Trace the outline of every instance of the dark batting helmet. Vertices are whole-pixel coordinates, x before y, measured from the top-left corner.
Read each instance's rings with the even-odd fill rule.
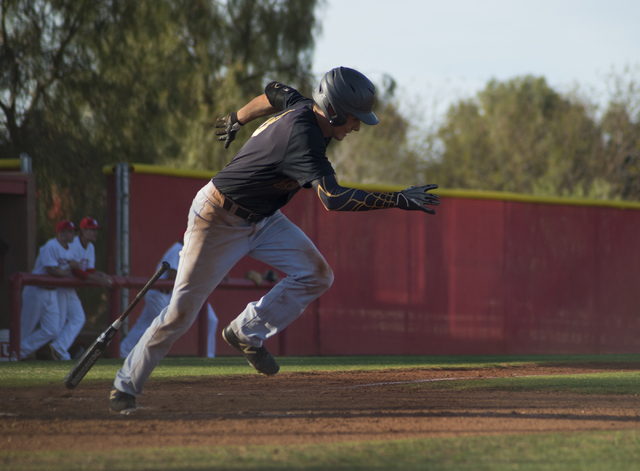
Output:
[[[313,98],[315,102],[323,112],[331,124],[339,127],[347,122],[347,113],[351,113],[367,125],[376,125],[379,121],[373,112],[376,96],[375,86],[369,79],[359,72],[353,69],[341,67],[330,70],[325,74],[313,92]],[[334,111],[330,113],[330,107]]]

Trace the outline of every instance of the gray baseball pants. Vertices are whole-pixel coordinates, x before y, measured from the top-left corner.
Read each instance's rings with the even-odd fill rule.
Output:
[[[128,356],[113,385],[119,390],[136,396],[140,395],[152,371],[167,353],[174,342],[187,331],[196,319],[200,308],[213,290],[236,263],[246,255],[263,262],[288,275],[258,301],[249,303],[241,314],[231,322],[231,327],[241,341],[259,347],[267,339],[275,335],[300,316],[306,307],[330,287],[333,281],[333,272],[311,240],[279,211],[254,225],[223,209],[221,195],[211,181],[194,198],[190,211],[171,302],[153,322]]]

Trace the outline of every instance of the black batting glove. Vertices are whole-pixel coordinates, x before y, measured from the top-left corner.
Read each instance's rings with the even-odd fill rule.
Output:
[[[397,193],[396,196],[395,206],[401,209],[408,210],[420,210],[431,214],[435,214],[434,210],[426,207],[425,205],[432,205],[436,206],[440,204],[438,196],[427,192],[439,187],[435,184],[426,185],[417,187],[410,187]]]
[[[233,112],[228,115],[224,117],[218,118],[215,125],[216,128],[220,128],[216,132],[219,141],[225,141],[225,149],[227,149],[232,141],[234,140],[238,131],[243,125],[238,121],[236,112]]]

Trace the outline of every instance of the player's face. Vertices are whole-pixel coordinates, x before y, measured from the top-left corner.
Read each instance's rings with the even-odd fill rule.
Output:
[[[347,113],[347,121],[344,125],[338,126],[333,126],[333,133],[332,137],[341,142],[346,136],[348,134],[353,131],[359,131],[360,127],[360,119],[356,117],[351,113]]]
[[[96,229],[83,229],[82,232],[83,239],[87,241],[94,242],[97,240],[98,230]]]
[[[63,230],[65,231],[60,231],[58,234],[58,239],[59,239],[61,243],[65,243],[67,244],[73,242],[75,235],[75,231],[73,230]]]

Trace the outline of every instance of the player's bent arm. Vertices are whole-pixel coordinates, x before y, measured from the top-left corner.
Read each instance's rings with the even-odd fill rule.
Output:
[[[426,207],[425,205],[439,205],[438,196],[427,192],[438,187],[435,185],[427,185],[419,187],[411,187],[399,192],[373,192],[340,186],[337,181],[335,175],[329,175],[313,181],[312,186],[325,208],[330,211],[367,211],[379,209],[396,208],[407,210],[421,210],[430,214],[435,214],[434,210]]]
[[[72,274],[76,277],[80,278],[86,281],[93,281],[98,283],[103,287],[111,287],[113,283],[111,277],[104,273],[99,271],[94,268],[90,268],[86,270],[80,269],[76,269],[72,270]]]
[[[95,281],[103,287],[111,287],[113,283],[111,277],[104,273],[96,270],[96,271],[89,273],[87,280],[90,281]]]
[[[68,262],[70,270],[81,269],[82,267],[82,266],[78,261],[74,260],[69,260]]]
[[[70,270],[65,270],[61,268],[52,266],[46,266],[45,269],[48,275],[58,277],[66,277],[70,274]]]
[[[293,89],[278,82],[271,82],[265,88],[265,93],[256,97],[238,111],[217,119],[215,125],[217,129],[215,133],[219,141],[224,141],[226,149],[235,139],[237,133],[243,125],[258,118],[269,116],[285,109],[285,95]]]
[[[225,142],[225,148],[229,147],[230,143],[234,141],[237,133],[243,125],[255,119],[273,114],[279,111],[277,108],[273,107],[265,93],[255,98],[237,112],[233,112],[224,117],[218,118],[215,124],[217,139]]]
[[[246,124],[252,120],[271,115],[281,110],[272,106],[266,94],[262,94],[251,101],[237,112],[237,121],[242,125]]]
[[[284,110],[285,106],[285,94],[291,90],[288,86],[275,81],[268,84],[265,88],[265,93],[255,98],[241,109],[237,113],[237,120],[241,126],[255,119],[268,116]]]

